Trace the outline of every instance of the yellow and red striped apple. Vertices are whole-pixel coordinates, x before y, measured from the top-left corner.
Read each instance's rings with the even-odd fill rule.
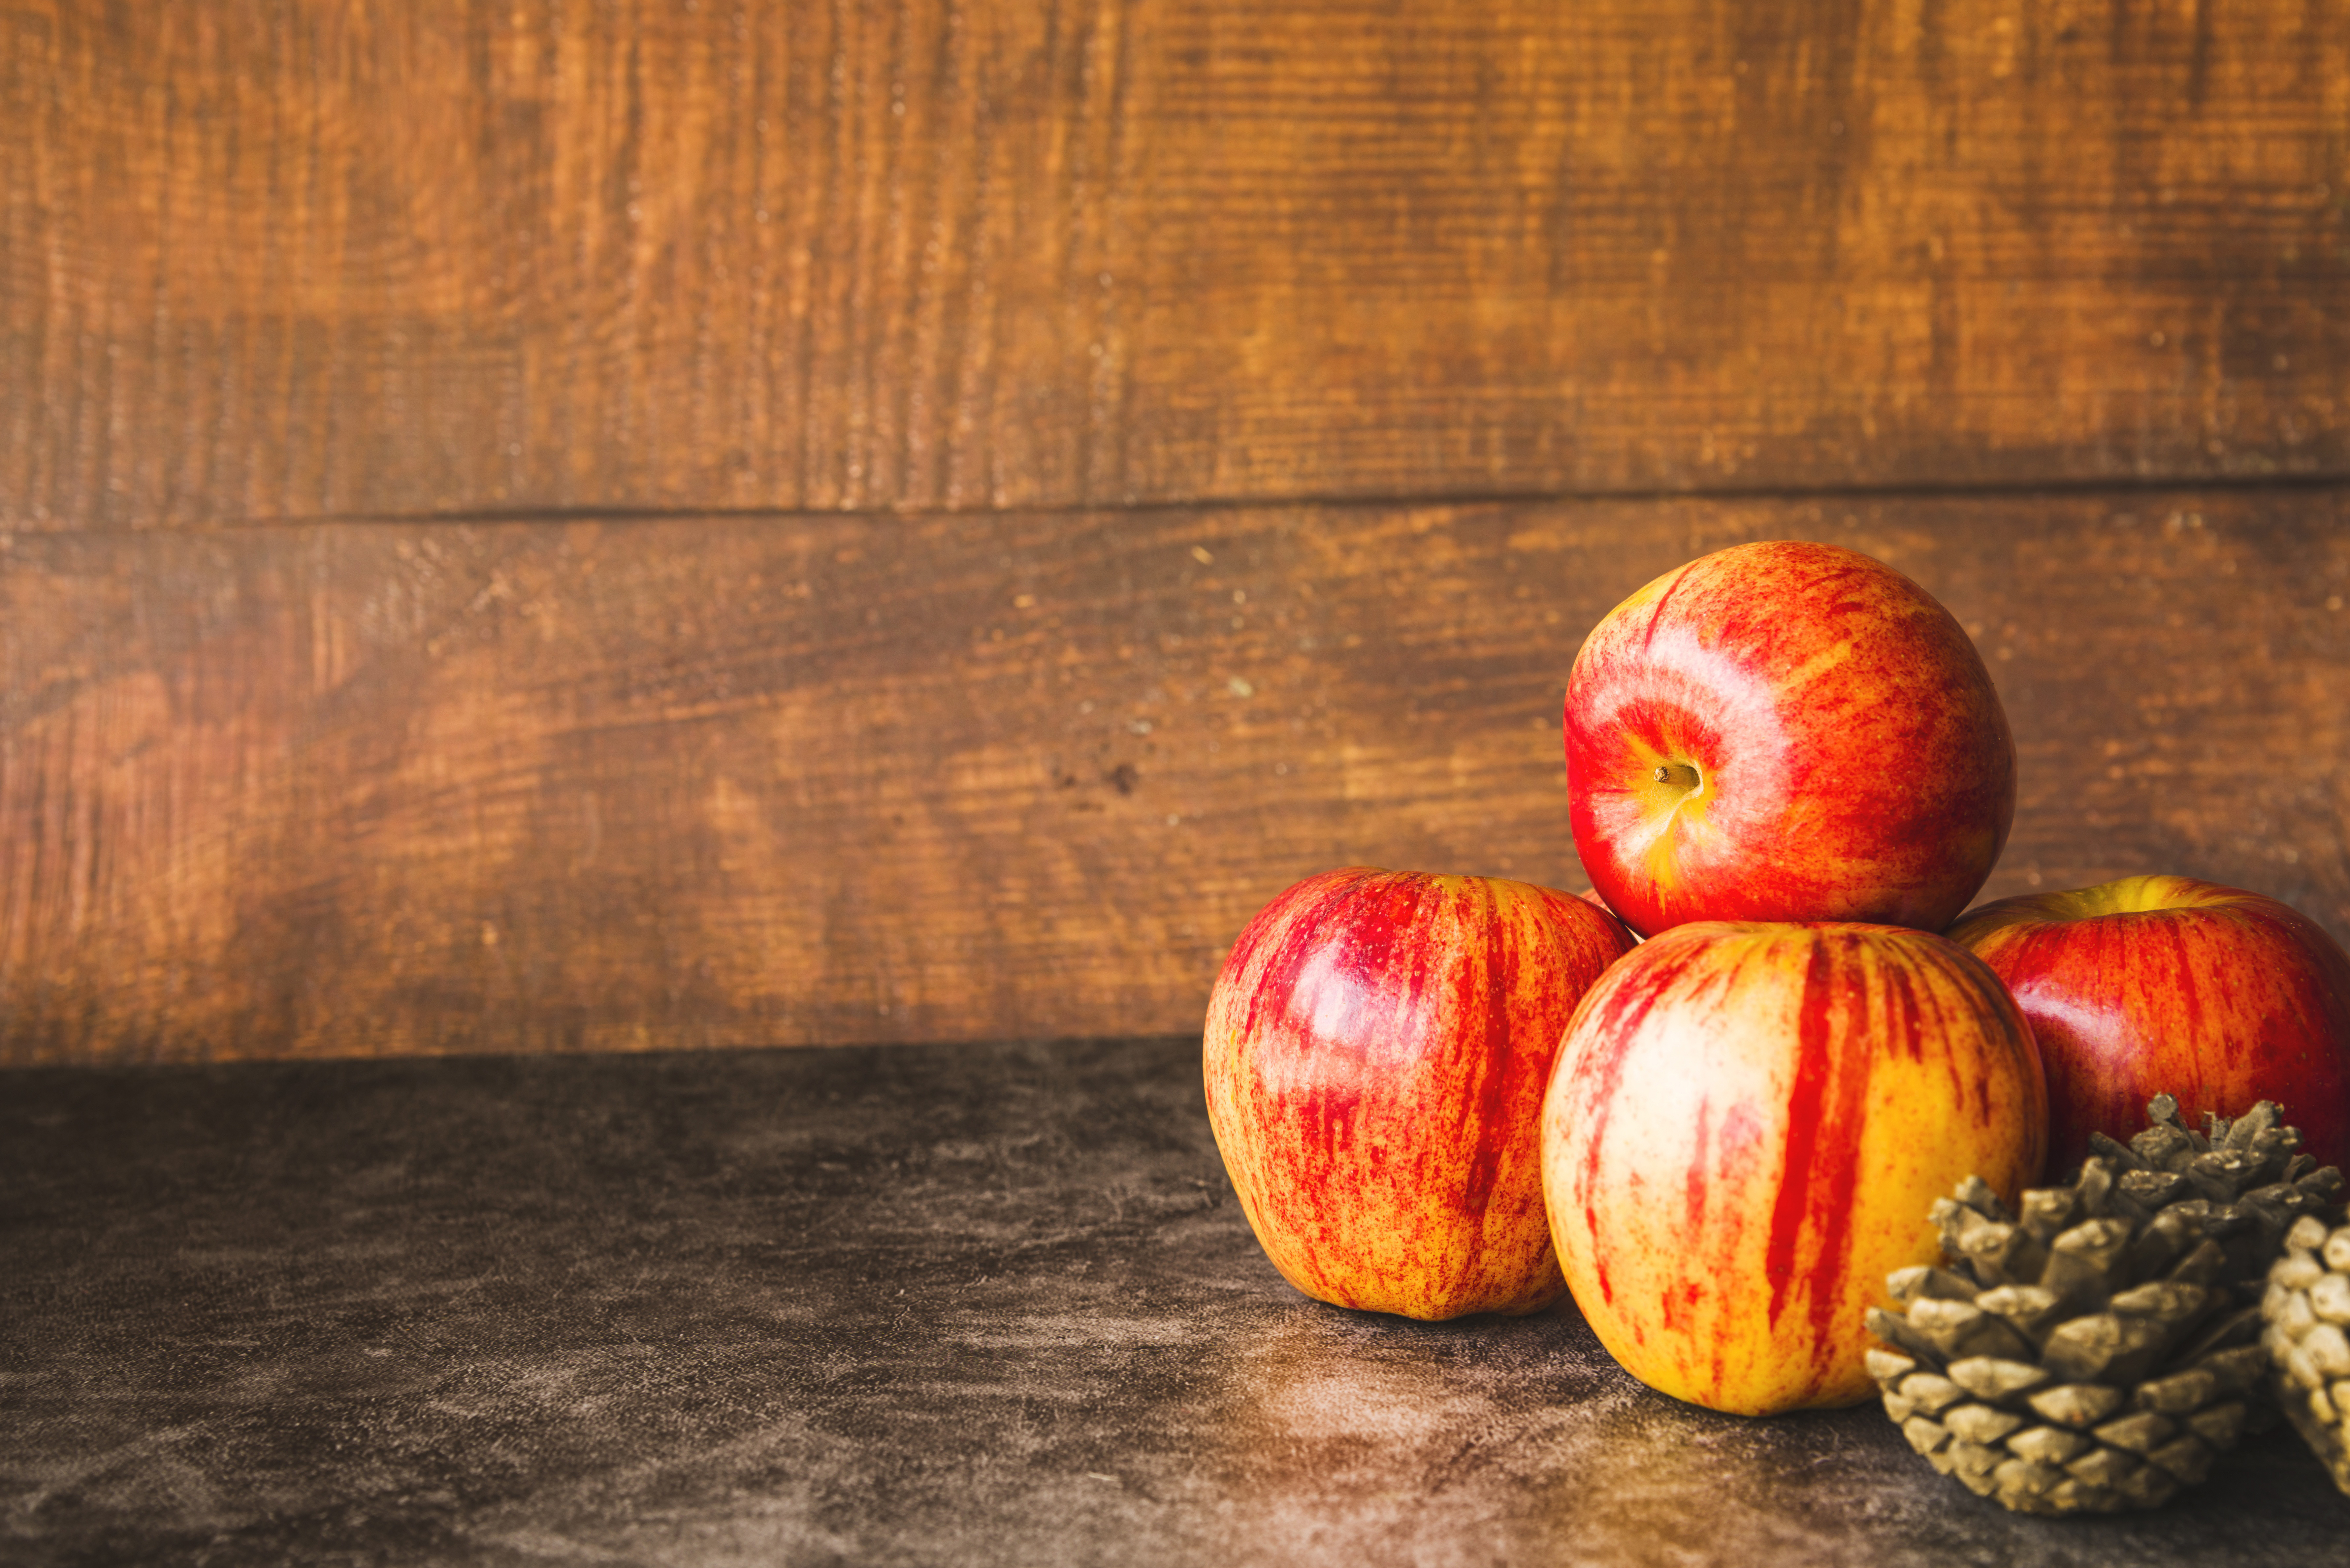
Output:
[[[2322,1164],[2350,1162],[2350,958],[2323,929],[2288,906],[2261,895],[2182,877],[2142,875],[2086,888],[2006,898],[1968,914],[1948,934],[1980,956],[2007,985],[2033,1027],[2048,1079],[2053,1155],[2060,1169],[2085,1156],[2089,1133],[2136,1128],[2154,1094],[2171,1093],[2189,1119],[2215,1112],[2227,1116],[2262,1098],[2277,1101],[2303,1135],[2303,1147]]]
[[[1233,946],[1211,993],[1202,1044],[1206,1100],[1215,1137],[1244,1212],[1272,1262],[1302,1293],[1337,1304],[1436,1320],[1482,1312],[1525,1314],[1552,1303],[1565,1289],[1544,1221],[1536,1132],[1542,1098],[1565,1024],[1579,997],[1632,940],[1614,919],[1582,899],[1519,881],[1348,868],[1313,877],[1281,894],[1253,920]]]
[[[1973,1173],[2012,1199],[2042,1172],[2046,1128],[2044,1091],[2029,1027],[1997,979],[1965,950],[1936,935],[1883,925],[1698,922],[1653,937],[1607,971],[1580,1003],[1563,1044],[1542,1116],[1544,1180],[1557,1251],[1578,1305],[1606,1348],[1635,1376],[1667,1394],[1719,1410],[1751,1415],[1849,1404],[1867,1397],[1866,1308],[1886,1304],[1885,1275],[1905,1265],[1938,1262],[1937,1237],[1924,1220],[1935,1200]]]
[[[1651,582],[1615,608],[1586,639],[1573,666],[1565,701],[1565,746],[1573,836],[1583,866],[1609,908],[1644,936],[1694,919],[1879,921],[1939,930],[1964,909],[1993,867],[2009,833],[2015,798],[2013,747],[2004,713],[1980,655],[1951,615],[1909,578],[1868,556],[1831,545],[1773,541],[1710,554]]]

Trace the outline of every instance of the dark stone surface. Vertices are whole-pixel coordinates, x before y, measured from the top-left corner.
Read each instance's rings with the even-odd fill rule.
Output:
[[[1959,1564],[2342,1563],[2350,1504],[2282,1428],[2230,1456],[2208,1485],[2155,1516],[2055,1523],[2009,1516],[1931,1473],[1874,1408],[1759,1422],[1714,1416],[1649,1393],[1617,1369],[1574,1312],[1428,1326],[1334,1310],[1297,1297],[1263,1261],[1229,1193],[1200,1105],[1193,1041],[1098,1044],[16,1072],[0,1085],[0,1560],[21,1563],[1476,1563]]]

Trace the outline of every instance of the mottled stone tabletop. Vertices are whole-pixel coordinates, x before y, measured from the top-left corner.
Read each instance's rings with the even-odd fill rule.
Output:
[[[0,1076],[0,1554],[7,1563],[723,1564],[955,1563],[2313,1564],[2350,1563],[2350,1504],[2282,1427],[2230,1456],[2207,1485],[2158,1514],[2070,1522],[2012,1517],[1929,1471],[1874,1408],[1762,1421],[1717,1417],[1648,1391],[1615,1367],[1573,1310],[1430,1326],[1336,1310],[1298,1297],[1262,1259],[1230,1194],[1203,1116],[1192,1041],[13,1072]]]

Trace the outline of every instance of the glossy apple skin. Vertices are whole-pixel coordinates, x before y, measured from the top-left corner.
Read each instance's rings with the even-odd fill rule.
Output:
[[[2015,808],[2014,744],[1985,665],[1963,629],[1937,601],[1903,575],[1862,554],[1829,545],[1778,542],[1741,545],[1702,557],[1653,581],[1612,610],[1585,641],[1568,680],[1564,728],[1572,833],[1583,867],[1611,909],[1644,936],[1697,919],[1879,921],[1939,931],[1979,890],[2004,846]]]
[[[1940,1261],[1929,1210],[1968,1174],[1978,1174],[2011,1200],[2041,1172],[2045,1148],[2045,1095],[2029,1027],[1997,979],[1966,950],[1933,934],[1880,925],[1696,922],[1662,932],[1612,968],[1586,995],[1570,1025],[1545,1102],[1542,1127],[1544,1182],[1557,1250],[1576,1302],[1603,1345],[1636,1376],[1665,1393],[1721,1411],[1752,1416],[1855,1403],[1875,1391],[1865,1367],[1866,1307],[1886,1304],[1885,1275],[1899,1267]]]
[[[1539,1310],[1565,1292],[1544,1216],[1536,1134],[1541,1101],[1565,1023],[1581,994],[1632,941],[1618,922],[1578,898],[1517,881],[1350,867],[1304,880],[1267,905],[1235,942],[1212,992],[1202,1041],[1206,1099],[1215,1137],[1244,1212],[1271,1261],[1297,1289],[1324,1302],[1426,1319]]]
[[[2124,1140],[2144,1127],[2147,1100],[2169,1092],[2193,1126],[2208,1112],[2235,1117],[2263,1097],[2278,1103],[2320,1165],[2350,1160],[2350,956],[2314,921],[2274,898],[2190,877],[2135,877],[2087,888],[2002,899],[1966,915],[1948,934],[1980,956],[2007,985],[2033,1027],[2048,1077],[2054,1171],[2066,1171],[2085,1156],[2092,1130]]]

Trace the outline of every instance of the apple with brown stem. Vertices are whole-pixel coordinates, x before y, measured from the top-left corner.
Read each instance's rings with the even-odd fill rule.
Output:
[[[1773,542],[1740,545],[1697,559],[1651,582],[1615,608],[1586,639],[1574,664],[1565,700],[1565,748],[1573,836],[1583,866],[1609,909],[1645,936],[1692,919],[1863,921],[1940,930],[1982,886],[2008,837],[2015,799],[2013,743],[1998,696],[1974,645],[1946,609],[1909,578],[1866,555],[1824,543]]]

